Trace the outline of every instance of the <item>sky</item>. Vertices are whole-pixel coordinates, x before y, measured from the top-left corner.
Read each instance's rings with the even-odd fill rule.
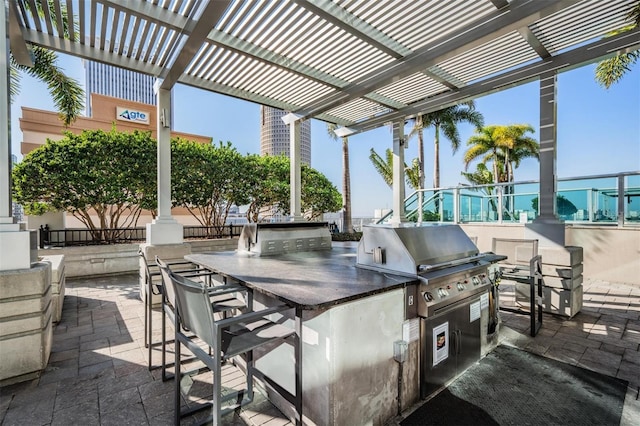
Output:
[[[636,65],[621,81],[607,90],[597,84],[594,78],[595,63],[559,74],[557,89],[557,178],[564,178],[615,173],[640,171],[640,63]],[[229,141],[241,154],[260,153],[259,105],[249,102],[178,84],[174,89],[174,130],[210,136],[215,143]],[[355,219],[374,216],[375,209],[387,209],[392,207],[392,193],[368,159],[371,147],[383,156],[386,148],[392,148],[392,135],[389,127],[382,127],[374,130],[349,137],[352,204],[352,215]],[[539,139],[539,83],[535,81],[476,99],[476,109],[482,113],[486,125],[530,124],[536,130],[532,137]],[[326,123],[312,119],[311,134],[311,166],[324,174],[342,192],[342,143],[327,136]],[[22,138],[19,123],[22,106],[53,111],[54,107],[45,84],[23,74],[20,93],[11,106],[11,124],[12,152],[21,160],[20,145]],[[459,150],[454,153],[448,140],[440,138],[440,186],[445,187],[467,182],[460,174],[464,170],[463,155],[467,148],[467,140],[475,133],[472,126],[463,123],[459,127],[461,142]],[[433,187],[433,148],[434,130],[425,129],[425,187]],[[71,76],[84,85],[84,67],[80,59],[60,54],[58,64]],[[539,180],[539,162],[534,159],[525,159],[515,173],[515,181]],[[405,152],[405,160],[408,165],[417,156],[417,139],[413,138]],[[469,171],[476,170],[473,163]],[[413,191],[407,189],[407,197]]]

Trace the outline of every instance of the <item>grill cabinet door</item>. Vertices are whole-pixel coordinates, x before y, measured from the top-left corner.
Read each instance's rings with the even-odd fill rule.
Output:
[[[471,321],[470,304],[480,302],[477,296],[457,303],[436,313],[433,317],[422,319],[420,324],[421,342],[421,398],[425,398],[456,377],[480,358],[480,318]]]

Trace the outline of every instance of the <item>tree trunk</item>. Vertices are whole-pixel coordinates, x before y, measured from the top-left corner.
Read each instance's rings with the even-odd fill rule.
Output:
[[[344,217],[343,232],[352,232],[353,230],[352,222],[351,205],[350,174],[349,157],[348,138],[342,138],[343,168],[343,209]]]

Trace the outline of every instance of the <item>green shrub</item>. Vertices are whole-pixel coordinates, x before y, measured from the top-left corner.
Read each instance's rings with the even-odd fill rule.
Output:
[[[332,236],[332,241],[358,241],[360,240],[362,236],[362,232],[354,232],[350,233],[344,232],[339,232],[337,233],[333,233]]]

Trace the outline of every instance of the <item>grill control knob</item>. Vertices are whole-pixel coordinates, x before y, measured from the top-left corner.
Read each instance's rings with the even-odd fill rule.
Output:
[[[465,290],[465,285],[459,282],[457,284],[457,288],[460,292],[461,291]]]
[[[431,302],[433,299],[433,295],[429,292],[425,292],[424,294],[424,298],[427,302]]]

